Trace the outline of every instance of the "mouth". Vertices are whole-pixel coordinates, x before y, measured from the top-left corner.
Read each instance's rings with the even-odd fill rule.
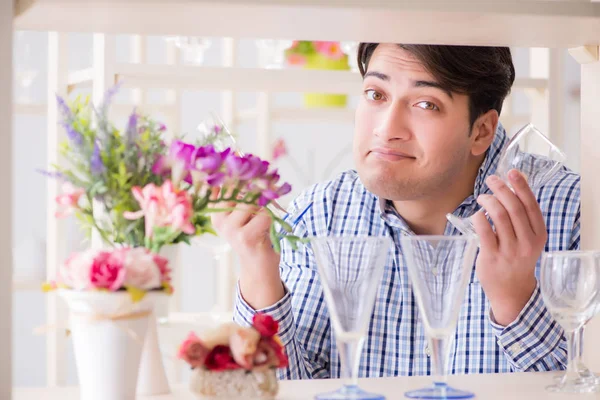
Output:
[[[404,160],[415,159],[417,158],[410,155],[397,150],[386,148],[372,148],[369,153],[373,154],[376,157],[388,161],[399,161]]]

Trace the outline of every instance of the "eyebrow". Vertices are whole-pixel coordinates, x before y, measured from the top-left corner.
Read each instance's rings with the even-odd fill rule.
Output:
[[[419,88],[424,87],[428,87],[438,89],[442,91],[447,94],[450,99],[454,99],[452,93],[448,88],[437,82],[434,81],[418,80],[413,82],[413,87]],[[387,82],[391,80],[390,76],[380,72],[374,71],[369,71],[364,74],[363,80],[369,77],[374,77],[383,81]]]
[[[450,99],[454,99],[451,91],[446,87],[437,82],[433,81],[429,81],[419,80],[413,82],[413,86],[418,88],[423,87],[429,87],[438,89],[442,91],[447,94]]]

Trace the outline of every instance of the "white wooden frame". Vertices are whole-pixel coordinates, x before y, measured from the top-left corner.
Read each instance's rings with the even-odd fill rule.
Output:
[[[582,64],[581,101],[582,247],[588,249],[600,248],[600,187],[592,177],[600,159],[600,125],[596,123],[597,108],[600,103],[600,60],[598,54],[600,39],[600,4],[583,1],[539,1],[521,0],[462,2],[456,1],[424,2],[417,0],[396,1],[380,0],[270,0],[266,1],[238,0],[180,0],[175,4],[158,0],[123,0],[115,12],[115,2],[97,0],[16,0],[16,29],[35,29],[92,32],[154,34],[177,34],[206,36],[259,37],[373,41],[451,44],[491,44],[517,46],[571,48],[575,59]],[[596,319],[587,330],[586,353],[590,368],[598,370],[600,365],[600,322]],[[10,360],[0,357],[0,383],[10,377]],[[10,110],[10,90],[0,92],[0,113]],[[257,111],[258,120],[265,121],[269,111],[268,98],[262,98],[262,109]],[[10,311],[0,307],[0,326],[10,328]],[[10,224],[0,226],[0,239],[11,236]],[[10,35],[0,35],[0,51],[8,45]],[[4,132],[10,132],[10,118],[0,118]],[[6,179],[2,182],[10,182],[10,168],[1,168],[0,172]],[[0,252],[1,260],[9,264],[9,248]],[[4,1],[1,16],[11,11],[10,1]],[[5,65],[0,65],[0,80],[10,74]],[[6,146],[0,146],[4,155],[11,156]],[[5,249],[7,241],[0,240],[0,251]],[[10,290],[10,281],[0,280],[6,287]],[[222,23],[225,18],[236,23]],[[266,146],[261,145],[261,152],[266,152]],[[198,15],[202,15],[202,23],[198,23]]]
[[[0,173],[2,177],[2,183],[8,190],[0,199],[0,351],[0,399],[11,399],[12,373],[12,265],[12,188],[13,181],[12,166],[12,48],[12,26],[13,2],[9,0],[0,1],[0,59],[4,60],[0,64],[0,124]]]

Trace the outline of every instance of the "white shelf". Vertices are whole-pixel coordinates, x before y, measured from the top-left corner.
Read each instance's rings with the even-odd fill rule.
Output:
[[[473,392],[476,399],[497,400],[509,399],[514,400],[547,399],[559,400],[582,399],[598,399],[597,394],[574,396],[568,393],[548,393],[545,387],[552,383],[555,376],[560,375],[558,371],[550,372],[529,372],[494,374],[483,374],[449,375],[448,380],[448,385]],[[358,385],[368,392],[379,393],[390,399],[402,399],[404,392],[430,386],[433,379],[429,376],[414,376],[409,377],[359,378]],[[284,380],[280,382],[280,388],[277,398],[283,400],[300,400],[313,399],[315,395],[333,391],[343,386],[343,381],[339,379],[315,379],[313,380]],[[65,388],[16,388],[13,400],[75,400],[79,399],[78,387],[67,387]],[[193,400],[198,398],[194,396],[186,385],[175,385],[171,394],[155,397],[139,396],[137,400]]]
[[[356,109],[350,107],[338,108],[302,108],[280,108],[271,110],[269,116],[270,120],[275,121],[298,122],[326,122],[353,123]],[[259,112],[255,109],[246,109],[239,112],[237,116],[237,121],[243,121],[255,119]]]
[[[285,69],[276,70],[257,68],[179,66],[181,65],[155,65],[119,64],[114,68],[118,80],[122,80],[125,86],[136,88],[153,88],[190,89],[215,91],[232,90],[243,92],[294,92],[317,91],[323,93],[358,93],[360,89],[361,79],[359,74],[348,71]]]
[[[361,78],[359,73],[348,71],[318,70],[311,70],[295,68],[272,69],[231,67],[227,68],[219,67],[208,67],[169,65],[118,64],[115,68],[117,79],[123,81],[124,86],[143,89],[156,88],[209,90],[217,91],[228,90],[255,92],[309,92],[355,94],[361,93]],[[520,78],[515,81],[514,88],[524,88],[545,89],[548,84],[546,79]]]
[[[14,280],[12,286],[13,293],[15,291],[37,291],[41,292],[43,282],[39,281],[31,280]]]
[[[23,30],[48,30],[165,35],[175,34],[205,36],[302,39],[309,40],[354,40],[388,42],[491,45],[495,44],[538,47],[569,47],[600,43],[600,4],[580,1],[538,0],[492,0],[470,1],[448,0],[427,1],[417,0],[198,0],[85,0],[16,0],[15,28]]]

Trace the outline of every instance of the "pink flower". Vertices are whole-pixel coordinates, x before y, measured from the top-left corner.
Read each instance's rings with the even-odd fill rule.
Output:
[[[304,55],[298,54],[290,54],[287,56],[287,60],[288,64],[293,65],[304,65],[306,62],[306,58]]]
[[[191,234],[195,233],[195,228],[191,221],[193,214],[193,210],[190,196],[187,192],[178,190],[173,187],[171,181],[167,180],[160,188],[151,183],[142,188],[135,186],[132,190],[134,196],[140,205],[141,210],[136,212],[124,212],[124,217],[128,219],[137,219],[143,217],[145,218],[145,232],[146,236],[152,238],[155,227],[169,227],[175,232],[183,232],[187,234]]]
[[[161,282],[170,282],[171,278],[170,274],[171,270],[168,265],[169,263],[168,259],[159,255],[154,254],[154,261],[157,266],[158,266],[161,276]]]
[[[287,149],[286,144],[283,138],[278,138],[275,142],[273,146],[273,152],[272,156],[273,160],[276,160],[287,155]]]
[[[91,288],[90,277],[90,273],[91,267],[98,252],[97,250],[88,250],[84,252],[72,254],[61,266],[58,272],[58,281],[70,288],[77,290],[85,290]]]
[[[179,349],[177,357],[187,362],[193,368],[195,368],[203,366],[209,353],[209,350],[195,334],[194,332],[190,332],[187,338],[181,345]]]
[[[58,218],[62,218],[67,216],[71,214],[74,210],[79,208],[78,202],[81,196],[85,193],[84,189],[75,187],[70,182],[65,182],[62,186],[62,194],[56,197],[56,201],[59,206],[63,206],[65,208],[56,212],[55,216]]]
[[[338,60],[345,56],[338,42],[324,41],[320,42],[315,42],[315,47],[318,53],[320,53],[325,56],[331,59]]]
[[[125,279],[126,271],[124,264],[124,256],[125,252],[119,251],[112,252],[104,251],[100,251],[94,258],[93,262],[90,269],[89,274],[90,283],[91,287],[98,289],[107,289],[111,291],[115,291],[122,287]]]
[[[160,288],[162,284],[162,276],[160,267],[155,261],[156,255],[152,253],[146,248],[139,247],[139,248],[126,249],[122,250],[124,254],[124,266],[126,271],[124,285],[144,290]]]

